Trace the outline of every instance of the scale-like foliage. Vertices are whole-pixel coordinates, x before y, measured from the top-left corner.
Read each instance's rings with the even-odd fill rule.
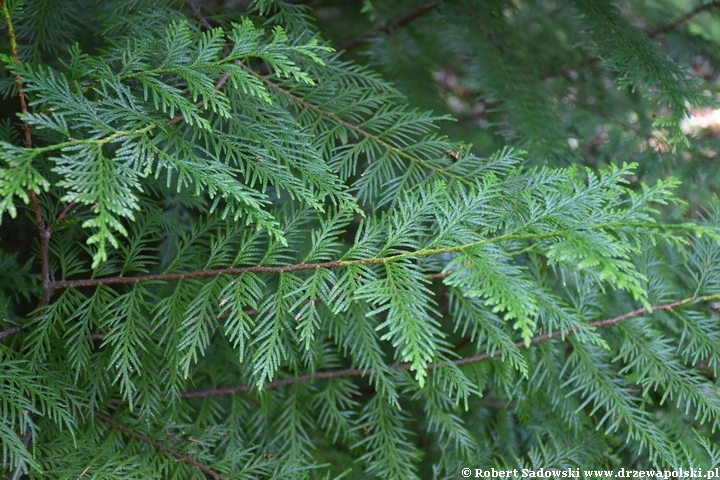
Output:
[[[568,141],[568,127],[587,133],[582,115],[564,111],[555,95],[560,88],[542,69],[577,60],[576,45],[594,54],[583,67],[611,74],[618,91],[592,101],[609,106],[620,97],[645,113],[665,102],[654,128],[666,128],[677,149],[689,149],[680,125],[687,107],[713,103],[697,90],[700,83],[628,18],[634,10],[598,0],[581,0],[549,12],[543,2],[449,0],[417,8],[413,1],[365,2],[364,11],[381,25],[342,47],[348,51],[367,41],[371,57],[398,85],[331,48],[318,29],[333,12],[275,0],[255,0],[243,12],[219,2],[70,1],[66,9],[46,0],[1,1],[9,40],[3,59],[7,103],[22,98],[19,114],[0,123],[0,437],[3,473],[12,478],[302,478],[307,477],[456,478],[463,468],[714,468],[718,463],[720,325],[716,301],[720,300],[720,200],[707,194],[701,213],[677,195],[681,182],[671,175],[649,174],[648,156],[632,150],[638,139],[614,131],[620,154],[613,162],[593,162]],[[431,88],[459,87],[446,79],[449,58],[465,85],[450,104],[481,101],[491,133],[476,147],[454,141],[442,133],[451,116],[412,106],[434,102]],[[555,29],[561,50],[556,55],[542,35]],[[413,95],[409,80],[425,86],[424,99]],[[409,6],[416,9],[393,21],[382,19]],[[414,20],[435,26],[419,32]]]

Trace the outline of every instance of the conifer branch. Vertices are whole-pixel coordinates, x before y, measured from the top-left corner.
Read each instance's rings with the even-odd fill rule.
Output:
[[[218,269],[208,269],[177,273],[165,273],[128,277],[122,276],[53,281],[50,286],[54,289],[60,289],[98,286],[116,284],[135,284],[158,281],[175,281],[191,278],[213,277],[221,275],[241,275],[249,273],[265,273],[269,274],[320,269],[341,268],[356,265],[363,265],[382,264],[405,259],[460,252],[468,249],[486,244],[508,241],[525,240],[540,240],[561,237],[569,232],[564,230],[555,232],[522,234],[510,233],[451,247],[421,249],[414,251],[405,251],[385,257],[378,257],[350,260],[340,260],[307,264],[303,263],[281,266],[262,266],[234,267]],[[588,230],[598,230],[627,227],[658,229],[672,229],[694,231],[694,226],[690,224],[662,225],[653,223],[627,222],[623,223],[613,222],[591,226]],[[431,279],[442,278],[452,272],[439,272],[427,276]]]
[[[176,281],[189,278],[213,277],[221,275],[240,275],[248,273],[284,273],[308,270],[348,267],[354,265],[366,265],[387,263],[401,259],[459,252],[469,248],[489,243],[514,240],[544,239],[562,236],[564,232],[553,232],[542,234],[507,234],[453,247],[417,250],[413,252],[405,252],[385,257],[378,257],[344,261],[342,260],[307,264],[303,263],[283,266],[256,266],[192,271],[188,272],[155,274],[132,277],[118,276],[114,277],[56,281],[52,282],[52,288],[57,289],[88,287],[115,284],[134,284],[157,281]],[[448,273],[433,274],[436,278],[440,278]]]
[[[31,201],[33,213],[39,234],[42,282],[42,292],[40,301],[40,305],[44,306],[48,305],[52,294],[52,289],[49,264],[49,248],[50,230],[45,224],[38,199],[35,191],[29,188],[28,195]],[[8,30],[8,39],[11,55],[15,63],[19,65],[20,61],[17,49],[17,43],[12,20],[6,0],[0,0],[0,4],[3,10],[3,14]],[[24,92],[22,78],[18,72],[15,76],[21,110],[24,115],[27,115],[28,111]],[[26,148],[31,149],[33,145],[31,127],[27,120],[23,120],[24,139]]]
[[[712,2],[699,6],[666,25],[662,26],[651,31],[647,35],[648,37],[654,39],[668,32],[699,14],[716,8],[720,8],[720,1],[712,1]]]
[[[79,145],[89,145],[102,146],[110,143],[122,137],[134,135],[142,135],[149,132],[158,126],[152,123],[151,123],[144,127],[136,130],[117,130],[112,134],[102,138],[73,139],[63,142],[55,143],[42,147],[35,147],[31,148],[32,152],[34,156],[45,153],[61,150],[68,147],[73,147]]]
[[[421,6],[411,11],[404,14],[397,18],[388,25],[381,28],[373,28],[361,33],[360,34],[336,47],[336,51],[343,51],[347,52],[356,48],[367,41],[376,33],[381,32],[390,34],[399,28],[412,22],[428,13],[437,7],[440,2],[433,2]]]
[[[220,480],[225,480],[226,478],[210,468],[163,445],[154,440],[131,429],[121,424],[110,417],[95,411],[95,417],[104,422],[130,436],[174,457],[180,461],[195,467],[214,478]]]
[[[363,137],[367,138],[404,159],[418,164],[432,171],[453,179],[467,185],[473,184],[461,176],[450,173],[423,160],[409,154],[376,136],[351,123],[344,120],[336,115],[321,108],[297,96],[271,81],[265,76],[252,69],[239,60],[233,62],[273,90],[287,97],[299,105],[313,111],[326,118],[353,131]],[[406,24],[432,10],[438,3],[425,5],[416,11],[411,12],[397,20],[399,26]],[[194,4],[192,0],[186,0],[194,15],[205,29],[211,30],[212,26],[200,11],[199,7]],[[221,86],[228,80],[225,77],[224,81],[218,82]],[[176,123],[174,118],[171,123]]]
[[[157,281],[176,281],[189,278],[214,277],[221,275],[240,275],[248,273],[285,273],[297,271],[312,270],[323,268],[334,268],[347,267],[353,265],[364,265],[385,263],[403,258],[408,258],[457,251],[485,242],[477,242],[471,244],[443,249],[432,249],[403,253],[387,257],[370,258],[346,261],[336,261],[306,264],[302,263],[284,266],[256,266],[194,271],[179,273],[155,274],[132,277],[118,276],[114,277],[70,280],[65,280],[52,282],[53,288],[58,289],[98,286],[116,284],[134,284]],[[439,273],[434,278],[439,278],[446,275]],[[489,238],[488,243],[493,240]]]
[[[76,205],[76,202],[72,202],[68,203],[53,221],[53,222],[50,226],[50,227],[51,232],[56,222],[63,220],[67,215],[72,208]]]
[[[17,43],[13,25],[9,10],[7,5],[6,0],[0,0],[0,5],[2,6],[4,17],[8,30],[8,39],[11,55],[16,64],[20,64],[19,56],[17,50]],[[27,105],[24,93],[22,80],[20,74],[15,74],[17,90],[22,113],[27,115]],[[32,140],[31,127],[27,121],[23,121],[25,140],[27,148],[32,148]]]
[[[637,316],[658,311],[669,311],[691,303],[708,301],[720,299],[720,293],[698,297],[694,296],[662,305],[653,306],[651,310],[643,307],[615,317],[589,323],[590,327],[599,328],[613,325]],[[351,368],[345,369],[307,374],[295,377],[276,380],[263,384],[263,390],[281,387],[310,381],[360,376],[365,375],[373,371]],[[185,392],[181,394],[181,398],[204,398],[237,394],[257,390],[256,385],[238,385],[240,386],[205,390]],[[575,329],[567,329],[549,333],[540,334],[533,337],[527,345],[524,341],[518,341],[515,345],[519,350],[551,339],[565,336],[572,333]],[[463,358],[453,361],[454,365],[461,366],[484,361],[502,355],[502,348],[495,351]],[[387,366],[393,370],[409,371],[413,365],[408,363],[398,363]],[[441,363],[427,364],[427,370],[432,370],[445,366]]]

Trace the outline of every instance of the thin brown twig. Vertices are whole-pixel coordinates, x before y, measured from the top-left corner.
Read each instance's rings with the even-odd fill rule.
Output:
[[[52,283],[50,278],[49,259],[49,244],[50,232],[46,225],[42,215],[41,208],[36,194],[32,189],[28,189],[28,195],[31,201],[34,216],[39,234],[42,281],[42,292],[40,302],[40,306],[44,306],[48,305],[52,292]],[[11,56],[16,64],[20,64],[15,33],[8,6],[5,0],[0,0],[0,4],[2,8],[8,31],[7,33]],[[15,75],[22,115],[27,115],[28,111],[27,104],[23,88],[23,83],[20,74]],[[24,137],[25,144],[28,149],[33,146],[31,127],[27,121],[23,119]]]
[[[659,37],[659,36],[668,32],[699,14],[716,8],[720,8],[720,1],[714,1],[709,3],[699,6],[674,20],[668,24],[655,29],[647,33],[648,37],[653,39]]]
[[[609,326],[649,312],[646,306],[629,312],[622,315],[603,320],[589,323],[588,326],[598,328]],[[514,345],[518,348],[522,348],[542,342],[546,340],[557,338],[571,333],[576,329],[569,329],[554,332],[541,334],[533,337],[527,345],[521,340]],[[493,352],[472,356],[457,360],[454,363],[459,366],[485,360],[502,354],[502,350],[498,349]],[[693,296],[688,298],[667,304],[652,307],[652,311],[668,311],[698,300],[697,296]],[[699,300],[707,300],[715,298],[720,298],[720,294],[703,297]]]
[[[49,264],[49,245],[50,231],[46,226],[42,214],[41,207],[34,189],[28,189],[28,195],[31,201],[32,209],[39,235],[42,282],[42,291],[39,303],[41,307],[48,305],[52,294],[52,289]],[[8,31],[7,35],[11,55],[16,65],[20,64],[17,48],[17,43],[11,16],[6,0],[0,0],[0,4]],[[18,72],[15,77],[19,100],[22,114],[27,116],[28,110],[21,77]],[[31,127],[27,120],[23,119],[24,139],[27,149],[32,148],[33,143]],[[28,425],[21,434],[21,439],[26,451],[32,441],[32,431]],[[19,327],[13,327],[2,332],[4,337],[19,331]],[[11,476],[16,477],[19,473],[19,466]],[[23,413],[29,416],[29,411]]]
[[[4,16],[8,30],[8,38],[11,55],[16,65],[20,64],[19,56],[17,50],[17,44],[11,17],[5,0],[0,0],[2,7]],[[27,115],[27,105],[24,93],[22,80],[20,74],[15,74],[17,90],[22,113]],[[23,120],[25,143],[28,149],[32,147],[32,139],[31,128],[28,122]]]
[[[0,331],[0,339],[10,336],[20,331],[21,331],[21,327],[16,326]]]
[[[100,278],[90,278],[71,280],[51,281],[51,288],[58,289],[97,286],[113,284],[134,284],[157,281],[176,281],[189,278],[212,277],[225,274],[230,275],[240,275],[248,273],[280,273],[328,268],[348,267],[354,265],[362,265],[383,264],[405,259],[410,259],[446,253],[457,253],[473,247],[489,243],[496,243],[514,240],[538,240],[565,236],[567,232],[558,232],[517,234],[512,233],[486,238],[466,244],[443,248],[429,248],[413,251],[401,251],[385,257],[378,257],[350,260],[339,260],[308,264],[304,263],[281,266],[253,266],[191,271],[178,273],[163,273],[129,277],[120,276]],[[616,227],[615,223],[596,225],[590,228],[594,230]],[[674,225],[674,228],[683,229],[687,228],[684,224]],[[631,224],[622,224],[627,226]]]
[[[425,278],[430,279],[428,280],[440,279],[444,278],[450,275],[456,271],[456,269],[451,269],[449,270],[425,275]]]
[[[59,221],[65,218],[66,216],[69,212],[76,204],[77,203],[73,201],[66,205],[65,207],[60,214],[56,217],[55,221]]]
[[[409,256],[407,253],[392,256],[361,259],[342,261],[343,260],[308,264],[302,263],[283,266],[261,266],[235,267],[220,269],[191,271],[179,273],[171,273],[153,274],[130,277],[121,276],[100,278],[92,278],[72,280],[60,280],[52,282],[52,287],[59,290],[68,288],[91,287],[114,284],[134,284],[159,281],[177,281],[190,278],[214,277],[221,275],[240,275],[250,273],[285,273],[299,271],[345,267],[353,265],[360,265],[381,264]],[[432,280],[446,277],[456,270],[444,272],[426,274],[425,278]],[[421,256],[423,251],[413,252]]]
[[[112,284],[133,284],[156,281],[176,281],[189,278],[208,277],[213,277],[225,274],[232,275],[239,275],[247,273],[282,273],[295,271],[312,270],[320,268],[334,268],[357,264],[375,264],[384,263],[395,257],[385,257],[348,261],[335,261],[310,264],[296,264],[284,266],[257,266],[207,270],[202,270],[179,273],[155,274],[132,277],[114,277],[56,281],[52,285],[57,289],[98,286]]]
[[[110,417],[95,411],[95,417],[128,435],[174,457],[180,461],[196,467],[212,477],[219,480],[226,480],[226,478],[205,465],[198,462],[171,449],[150,438],[135,431],[126,426],[121,424]]]
[[[212,30],[213,27],[206,18],[200,11],[199,6],[195,4],[193,0],[185,0],[185,3],[188,5],[196,19],[200,22],[203,27],[208,30]]]
[[[347,377],[362,376],[373,371],[350,368],[340,370],[328,371],[271,381],[263,385],[263,390],[285,386],[311,381]],[[237,394],[256,390],[256,385],[238,385],[240,386],[185,392],[180,396],[184,398],[203,398]],[[666,304],[652,307],[652,311],[669,311],[693,302],[720,299],[720,293],[701,297],[694,296]],[[588,326],[596,328],[606,327],[649,312],[647,308],[643,307],[612,318],[589,323]],[[519,350],[544,341],[565,336],[572,333],[575,329],[567,329],[551,333],[540,334],[532,338],[527,344],[523,341],[518,341],[515,345]],[[502,355],[503,349],[498,349],[492,352],[472,356],[453,361],[454,365],[461,366],[483,361]],[[411,369],[411,364],[405,363],[397,363],[389,366],[389,369],[407,371]],[[444,363],[427,364],[427,371],[442,367]]]
[[[366,31],[343,43],[336,48],[337,51],[349,51],[368,41],[371,37],[377,33],[382,32],[390,34],[399,28],[408,24],[430,12],[438,6],[440,2],[433,2],[421,6],[411,11],[404,14],[393,21],[387,26],[380,28],[373,28]]]

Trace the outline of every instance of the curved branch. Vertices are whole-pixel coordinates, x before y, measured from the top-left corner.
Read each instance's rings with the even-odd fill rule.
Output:
[[[716,8],[720,8],[720,1],[714,1],[709,3],[702,5],[679,17],[668,24],[648,32],[647,37],[653,39],[668,32],[699,14]]]
[[[438,6],[440,2],[435,2],[423,5],[411,11],[404,14],[393,21],[387,26],[380,28],[372,28],[360,34],[336,47],[336,51],[349,51],[368,41],[373,35],[380,32],[391,33],[403,26],[408,24],[430,12]]]
[[[590,327],[599,328],[613,325],[637,316],[656,311],[669,311],[693,303],[720,299],[720,293],[698,297],[694,296],[663,305],[653,306],[651,310],[643,307],[615,317],[589,323]],[[279,379],[267,383],[263,386],[263,390],[296,384],[311,381],[346,377],[363,376],[373,371],[350,368],[339,370],[329,371],[303,375],[292,378]],[[181,394],[181,398],[203,398],[237,394],[257,390],[255,385],[240,385],[239,386],[187,392]],[[565,336],[572,333],[575,329],[567,329],[538,335],[532,338],[528,344],[523,341],[518,341],[515,345],[519,350],[544,341]],[[463,358],[453,361],[454,365],[461,366],[476,363],[502,355],[503,351],[500,348],[495,351]],[[411,369],[411,364],[403,363],[390,365],[389,369],[406,371]],[[427,370],[431,370],[445,366],[441,363],[427,364]]]
[[[34,216],[38,230],[40,247],[42,282],[42,292],[40,302],[40,306],[48,306],[53,290],[50,274],[49,259],[49,251],[50,229],[47,227],[43,218],[40,206],[36,193],[31,189],[27,191],[31,201]],[[16,65],[20,63],[17,48],[17,43],[12,20],[6,0],[0,0],[4,18],[8,29],[8,41],[11,55]],[[21,111],[25,116],[28,112],[27,104],[23,88],[22,80],[20,74],[15,75]],[[31,127],[27,121],[23,119],[24,139],[25,144],[28,149],[33,147]]]
[[[39,235],[40,252],[42,283],[42,291],[39,303],[40,308],[49,305],[53,290],[50,272],[49,257],[49,243],[51,232],[49,227],[45,223],[37,196],[33,189],[28,189],[28,195],[31,201],[32,209]],[[6,0],[0,0],[0,4],[8,31],[7,35],[11,55],[16,65],[20,63],[17,47],[17,42],[11,16]],[[28,114],[27,104],[23,88],[23,83],[20,74],[16,74],[15,77],[21,110],[24,115]],[[31,127],[27,121],[23,119],[24,139],[25,144],[28,149],[33,146]],[[21,431],[21,439],[26,451],[32,439],[32,431],[28,425],[23,433]],[[13,327],[2,332],[1,339],[19,331],[20,327]],[[17,468],[11,477],[16,478],[20,472]]]
[[[213,28],[209,22],[201,12],[199,6],[195,4],[193,0],[185,0],[185,2],[191,10],[196,19],[200,22],[203,27],[208,30],[212,30]]]
[[[200,463],[169,448],[148,437],[141,434],[119,423],[110,417],[100,413],[94,412],[95,417],[128,435],[174,457],[180,461],[196,467],[212,477],[219,480],[226,480],[226,478],[205,465]]]
[[[15,326],[2,331],[0,331],[0,339],[2,339],[6,337],[8,337],[20,331],[21,331],[21,327]]]

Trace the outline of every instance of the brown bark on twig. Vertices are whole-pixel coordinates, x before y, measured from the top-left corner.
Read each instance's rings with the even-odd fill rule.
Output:
[[[654,39],[668,32],[699,14],[716,8],[720,8],[720,1],[714,1],[709,3],[702,5],[679,17],[668,24],[648,32],[647,37]]]
[[[391,33],[399,28],[408,24],[430,12],[438,6],[439,2],[435,2],[423,5],[399,17],[388,25],[379,29],[375,28],[366,31],[347,41],[336,47],[336,51],[349,51],[355,49],[363,43],[368,41],[374,35],[380,32]]]
[[[205,465],[200,463],[169,448],[152,439],[133,430],[128,427],[121,424],[110,417],[95,411],[95,417],[104,422],[130,436],[172,456],[178,460],[193,466],[214,478],[220,480],[226,480],[226,478]]]

